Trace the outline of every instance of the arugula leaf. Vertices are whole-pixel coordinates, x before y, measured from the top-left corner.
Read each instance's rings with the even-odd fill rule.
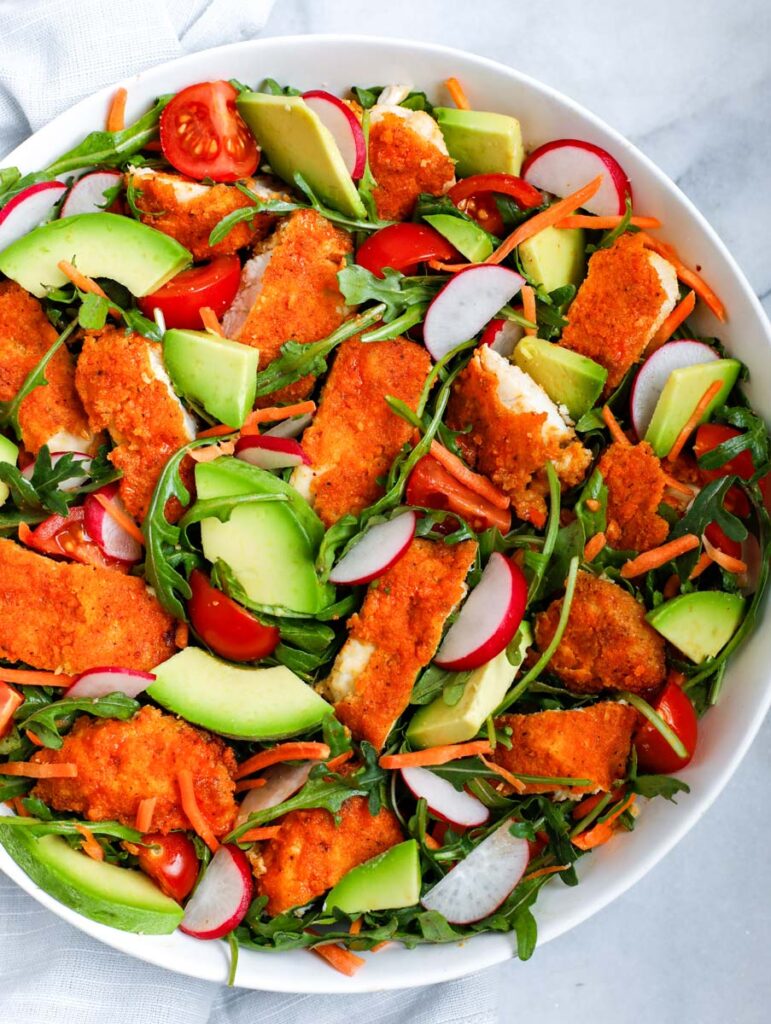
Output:
[[[273,494],[251,494],[233,495],[225,497],[197,500],[179,520],[177,524],[181,530],[186,531],[188,527],[207,518],[215,518],[222,522],[227,522],[236,508],[246,505],[281,502],[288,502],[288,495],[280,493]]]
[[[384,91],[385,86],[374,86],[368,87],[354,86],[350,89],[360,106],[366,111],[370,110],[377,102],[380,95]],[[398,105],[407,109],[425,111],[433,116],[434,109],[425,92],[419,91],[410,91],[406,97]]]
[[[451,672],[440,668],[431,663],[418,677],[414,685],[410,698],[410,704],[417,705],[425,705],[430,703],[447,688],[451,690],[458,681],[458,676],[463,677],[460,681],[463,686],[470,676],[470,672],[458,673]]]
[[[99,330],[104,327],[109,309],[109,302],[105,297],[92,293],[82,293],[82,302],[78,314],[78,323],[84,330]]]
[[[438,292],[447,280],[447,275],[438,275],[430,277],[407,277],[400,272],[391,268],[384,269],[382,278],[376,276],[364,267],[351,263],[337,273],[341,293],[348,305],[355,306],[371,301],[385,304],[382,316],[384,323],[389,323],[415,306],[429,303]]]
[[[586,246],[586,251],[587,255],[591,254],[601,249],[606,249],[611,247],[621,235],[628,231],[636,233],[639,229],[630,224],[633,213],[631,199],[628,195],[625,201],[625,211],[620,221],[616,227],[604,233],[598,243],[591,243]]]
[[[0,828],[21,829],[37,837],[48,835],[79,836],[78,826],[86,826],[94,835],[103,835],[135,843],[141,843],[142,839],[141,833],[116,821],[80,821],[76,819],[56,819],[40,820],[35,816],[30,817],[4,816],[0,814]],[[25,800],[25,805],[32,801]]]
[[[381,220],[378,214],[374,192],[377,186],[377,182],[372,172],[369,157],[369,142],[370,120],[369,110],[364,109],[361,124],[364,139],[366,159],[364,171],[357,187],[359,195],[369,218],[373,223],[382,224],[387,223]]]
[[[264,93],[272,95],[296,96],[302,94],[300,89],[287,85],[282,87],[274,78],[266,78],[261,84],[258,91]],[[242,91],[249,91],[248,88],[231,80],[235,87]]]
[[[671,802],[675,802],[674,797],[678,792],[690,793],[690,787],[681,780],[671,776],[663,775],[641,775],[630,781],[630,787],[632,791],[642,796],[649,798],[660,796]]]
[[[729,538],[736,541],[743,541],[748,535],[747,528],[741,520],[724,508],[724,499],[731,486],[737,482],[737,477],[729,475],[710,482],[699,493],[688,510],[671,531],[670,541],[687,534],[694,534],[700,538],[708,525],[715,521]],[[698,559],[700,552],[700,546],[676,559],[677,572],[682,580],[687,580]]]
[[[29,709],[27,702],[19,707],[14,717],[22,726],[25,731],[31,729],[40,740],[44,746],[54,749],[61,749],[63,742],[60,729],[71,724],[72,718],[76,712],[85,712],[100,718],[113,718],[124,720],[131,718],[139,708],[139,702],[119,692],[97,698],[66,698],[47,704],[43,707]]]
[[[717,469],[746,450],[750,452],[755,468],[765,466],[769,458],[769,437],[763,420],[747,407],[722,407],[715,413],[715,420],[743,430],[744,433],[726,440],[698,459],[699,467],[706,470]]]
[[[18,440],[22,440],[22,433],[18,418],[20,407],[24,399],[38,387],[47,385],[48,381],[45,376],[45,372],[49,363],[71,335],[78,325],[76,320],[70,323],[60,334],[45,354],[27,376],[13,400],[0,402],[0,428],[10,427],[14,432]]]
[[[537,923],[529,907],[525,907],[516,913],[513,919],[513,926],[516,934],[518,958],[523,961],[529,960],[535,949],[537,942]]]
[[[560,336],[568,321],[565,317],[565,313],[575,297],[576,289],[575,285],[569,284],[554,290],[546,295],[542,288],[537,290],[536,297],[536,316],[538,328],[538,337],[545,340],[555,340]]]
[[[607,510],[608,490],[603,477],[599,470],[595,469],[582,490],[574,509],[577,518],[581,523],[586,538],[590,538],[597,533],[605,531],[607,524]],[[596,510],[592,510],[586,506],[588,501],[598,502],[599,506]]]

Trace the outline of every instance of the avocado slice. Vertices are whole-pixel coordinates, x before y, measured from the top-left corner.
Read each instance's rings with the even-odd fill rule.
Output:
[[[246,91],[238,97],[237,106],[243,118],[255,136],[267,159],[273,172],[288,183],[294,185],[294,175],[299,172],[317,196],[327,205],[353,218],[366,218],[366,211],[332,134],[300,96],[278,96]]]
[[[261,605],[284,607],[298,613],[315,614],[334,601],[334,587],[319,582],[314,563],[324,532],[323,525],[305,500],[297,491],[274,474],[232,457],[222,457],[209,463],[198,463],[195,469],[197,496],[201,500],[251,494],[280,494],[286,501],[237,506],[226,523],[212,517],[201,521],[201,537],[204,556],[213,563],[220,559],[227,563],[250,600]]]
[[[398,909],[415,905],[419,902],[422,878],[417,840],[409,839],[357,866],[348,872],[332,889],[325,900],[324,911],[328,912],[336,908],[349,915],[389,909]]]
[[[509,115],[451,108],[436,107],[434,113],[450,155],[456,162],[456,173],[460,178],[477,174],[501,172],[519,176],[524,158],[524,149],[519,121]]]
[[[60,902],[88,918],[121,930],[143,934],[171,934],[183,918],[183,908],[165,894],[141,871],[121,867],[105,862],[97,862],[69,846],[61,837],[50,835],[34,837],[28,827],[4,827],[0,817],[0,842],[11,857],[38,886]]]
[[[182,395],[201,405],[206,411],[223,423],[235,427],[241,427],[254,404],[256,388],[256,376],[259,359],[259,349],[202,331],[170,329],[163,336],[163,358],[174,387]]]
[[[518,251],[523,271],[535,285],[541,285],[548,292],[569,285],[579,286],[585,275],[585,235],[583,229],[561,229],[553,227],[548,227],[520,244]]]
[[[19,451],[18,446],[4,436],[0,435],[0,462],[16,466]],[[0,507],[5,503],[10,493],[8,485],[4,482],[0,480]]]
[[[572,419],[576,421],[592,407],[602,392],[607,376],[607,370],[592,360],[557,344],[533,337],[525,337],[518,344],[513,353],[513,358],[516,365],[538,383],[555,403],[566,407]]]
[[[43,297],[48,289],[63,286],[69,280],[56,265],[63,260],[71,261],[86,277],[107,278],[123,285],[135,296],[140,297],[154,292],[191,262],[191,254],[173,238],[132,218],[104,212],[75,215],[49,223],[35,229],[0,252],[0,271],[37,297]]]
[[[333,709],[326,701],[284,665],[267,668],[235,666],[219,659],[199,648],[187,647],[154,669],[156,680],[147,690],[147,695],[164,707],[194,724],[231,738],[254,741],[272,740],[295,735],[316,728]]]
[[[714,409],[724,404],[739,375],[741,365],[736,359],[720,359],[672,370],[655,407],[645,438],[651,445],[656,455],[661,459],[667,455],[702,397],[713,382],[720,381],[722,386],[703,414],[700,423],[706,422]]]
[[[482,262],[493,252],[493,245],[489,235],[479,226],[462,218],[447,214],[425,215],[424,220],[442,235],[465,257],[472,262]]]
[[[408,727],[406,735],[411,745],[422,748],[451,744],[472,739],[476,735],[486,719],[499,706],[513,682],[528,648],[532,643],[532,635],[529,625],[523,622],[519,630],[519,647],[510,660],[505,649],[489,662],[472,672],[466,684],[460,700],[453,706],[447,705],[441,696],[415,713]]]
[[[699,591],[678,596],[661,604],[646,615],[646,621],[679,650],[697,664],[709,657],[714,657],[730,640],[743,618],[745,601],[740,595],[718,591]]]

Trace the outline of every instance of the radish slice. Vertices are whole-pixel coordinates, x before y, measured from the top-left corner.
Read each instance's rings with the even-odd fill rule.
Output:
[[[715,350],[702,342],[691,340],[680,340],[664,344],[644,362],[638,372],[633,385],[630,400],[631,418],[637,435],[640,439],[645,436],[659,398],[673,370],[717,360],[719,356]]]
[[[366,167],[366,145],[363,131],[359,122],[352,110],[339,98],[323,90],[313,90],[303,94],[302,98],[308,107],[318,116],[322,123],[331,133],[343,158],[345,165],[354,180],[361,178]]]
[[[598,176],[603,175],[603,181],[597,193],[584,205],[584,209],[591,213],[602,216],[624,214],[627,195],[631,200],[632,192],[631,183],[620,164],[605,150],[590,143],[574,139],[554,140],[539,147],[527,158],[522,167],[522,177],[528,182],[538,188],[563,198],[569,195]]]
[[[525,280],[518,274],[504,267],[491,264],[479,264],[458,272],[435,297],[428,309],[423,326],[424,345],[436,362],[460,344],[475,336],[501,308],[520,290]]]
[[[135,564],[141,560],[143,553],[142,546],[138,541],[110,516],[96,498],[95,494],[103,495],[127,515],[118,494],[118,483],[111,483],[101,488],[96,492],[87,496],[84,503],[84,525],[87,533],[95,542],[105,556],[127,564]]]
[[[62,206],[60,213],[60,218],[86,213],[103,212],[106,208],[105,192],[112,189],[122,181],[122,173],[115,171],[97,171],[85,175],[74,183]]]
[[[25,189],[7,203],[0,212],[0,251],[32,230],[46,220],[67,188],[63,183],[56,181],[37,183]]]
[[[329,581],[335,584],[353,585],[366,583],[380,576],[400,559],[408,548],[414,536],[417,524],[417,514],[413,511],[408,511],[387,522],[372,527],[362,537],[340,560],[329,575]]]
[[[186,906],[184,917],[179,927],[181,931],[200,939],[214,939],[222,937],[238,926],[248,910],[253,895],[253,884],[251,868],[243,851],[234,844],[221,845],[209,864],[203,877]]]
[[[484,331],[480,340],[480,345],[487,345],[503,357],[508,358],[513,352],[515,347],[524,335],[524,328],[519,324],[513,321],[497,318],[490,321]]]
[[[84,485],[88,480],[92,461],[90,457],[80,452],[75,451],[71,452],[51,452],[51,463],[54,467],[65,454],[73,454],[74,462],[78,463],[83,471],[83,475],[75,476],[59,484],[57,489],[67,492],[72,491]],[[30,481],[33,475],[36,459],[21,471],[24,478]]]
[[[513,638],[523,618],[527,599],[527,582],[520,568],[497,551],[490,556],[479,583],[463,605],[459,615],[448,631],[434,659],[435,664],[442,668],[454,671],[462,671],[476,668],[488,662],[504,649]]]
[[[66,698],[96,698],[119,692],[129,697],[134,698],[146,690],[156,678],[154,674],[120,667],[97,667],[81,673],[67,690],[65,694]]]
[[[293,438],[300,436],[311,423],[314,418],[309,414],[305,414],[300,416],[291,418],[281,421],[271,428],[264,432],[263,437],[268,436],[272,437]]]
[[[235,825],[239,826],[248,820],[249,816],[259,811],[268,809],[282,803],[300,790],[307,780],[311,770],[318,762],[308,762],[303,764],[295,765],[282,764],[273,766],[265,770],[261,777],[266,781],[264,786],[249,791],[240,806]]]
[[[750,596],[756,592],[763,563],[763,557],[757,537],[751,531],[742,543],[740,559],[748,566],[746,572],[741,574],[736,578],[743,596]]]
[[[446,822],[463,827],[472,827],[484,824],[489,819],[489,809],[475,797],[463,791],[457,791],[450,782],[422,767],[401,768],[402,777],[416,799],[425,798],[430,811]]]
[[[235,446],[235,454],[237,458],[263,469],[272,470],[298,466],[303,464],[310,465],[310,461],[301,446],[295,439],[264,435],[248,435],[239,438]]]
[[[426,909],[439,911],[451,924],[468,924],[490,915],[504,902],[523,876],[529,860],[529,848],[526,840],[512,836],[509,830],[511,822],[507,821],[480,844],[420,900]]]

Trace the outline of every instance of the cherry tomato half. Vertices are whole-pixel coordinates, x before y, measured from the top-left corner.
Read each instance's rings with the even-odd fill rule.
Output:
[[[463,517],[474,530],[480,531],[496,526],[504,534],[510,529],[511,521],[510,511],[496,508],[477,494],[457,481],[436,459],[428,455],[420,459],[410,475],[406,490],[406,500],[409,505],[449,511]]]
[[[156,882],[165,894],[179,902],[189,895],[197,879],[199,866],[193,842],[182,832],[172,832],[166,835],[159,833],[151,833],[142,836],[142,842],[150,845],[139,847],[138,857],[140,869]]]
[[[72,508],[66,517],[54,513],[32,530],[25,524],[20,524],[18,534],[19,540],[28,547],[41,553],[97,566],[116,566],[116,561],[104,556],[97,544],[87,533],[84,526],[85,511],[83,506]]]
[[[145,316],[152,318],[157,307],[161,310],[167,328],[192,329],[202,329],[204,325],[200,313],[201,307],[210,307],[218,318],[227,310],[236,295],[240,281],[241,265],[238,256],[219,256],[209,263],[183,271],[175,276],[157,291],[151,294],[137,299],[138,306]]]
[[[188,611],[193,628],[209,647],[217,654],[232,661],[245,662],[257,660],[270,655],[280,641],[278,628],[262,624],[245,609],[211,584],[203,572],[194,569],[189,580],[192,592],[188,605]]]
[[[499,236],[505,234],[505,225],[495,200],[495,195],[506,195],[514,199],[521,208],[530,208],[540,205],[544,199],[538,189],[514,175],[502,173],[492,173],[475,175],[460,180],[447,193],[453,203],[465,212],[490,233]]]
[[[194,179],[209,178],[217,182],[231,182],[253,174],[259,163],[259,149],[255,139],[236,108],[237,91],[228,81],[197,83],[180,91],[169,103],[161,114],[159,130],[162,152],[167,161],[180,172]]]
[[[646,721],[640,726],[635,735],[635,744],[639,766],[643,771],[659,774],[669,774],[684,768],[691,760],[696,746],[698,729],[696,713],[691,702],[675,681],[668,681],[660,696],[652,706],[659,715],[674,731],[688,752],[687,757],[680,758],[661,734],[653,725]]]
[[[697,460],[731,438],[740,436],[743,432],[728,425],[713,423],[699,425],[694,441],[694,451]],[[701,470],[707,478],[711,480],[728,475],[736,475],[744,479],[751,479],[755,469],[750,451],[746,449],[725,464],[715,469],[709,470]]]
[[[717,522],[711,522],[705,529],[705,534],[710,543],[727,555],[737,558],[741,557],[742,546],[740,542],[733,540],[727,536]]]
[[[375,232],[364,241],[357,251],[356,262],[375,275],[382,278],[386,267],[408,274],[414,273],[421,262],[433,259],[448,261],[460,259],[459,252],[438,232],[427,225],[411,223],[401,223],[390,225]]]

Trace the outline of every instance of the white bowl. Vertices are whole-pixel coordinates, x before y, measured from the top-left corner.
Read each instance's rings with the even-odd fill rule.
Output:
[[[676,245],[686,262],[702,267],[706,281],[713,282],[728,310],[728,324],[720,325],[703,309],[696,321],[704,334],[718,334],[753,373],[748,395],[755,406],[771,421],[771,331],[756,296],[720,239],[677,187],[631,144],[589,112],[547,86],[498,63],[449,48],[396,40],[338,35],[283,37],[239,43],[178,59],[127,80],[129,119],[137,117],[155,96],[201,80],[236,78],[253,85],[268,77],[306,89],[316,86],[341,94],[354,84],[409,82],[438,98],[443,80],[454,74],[463,82],[473,107],[512,114],[520,118],[527,148],[559,137],[577,137],[603,146],[619,160],[633,182],[636,212],[659,216],[666,226],[661,235]],[[556,881],[542,892],[535,909],[541,944],[566,932],[611,902],[650,870],[704,814],[736,769],[759,728],[771,700],[771,632],[757,631],[731,662],[720,704],[704,718],[696,758],[682,774],[692,791],[675,805],[659,799],[644,808],[634,833],[623,835],[579,862],[580,885],[571,889]],[[293,992],[351,993],[426,985],[463,976],[513,956],[513,935],[489,934],[458,945],[422,946],[408,952],[395,946],[368,957],[367,967],[352,978],[343,977],[304,951],[276,954],[241,950],[236,984],[249,988]],[[117,949],[153,963],[204,980],[225,981],[229,954],[225,943],[197,941],[180,933],[165,937],[138,936],[97,924],[62,906],[34,885],[4,851],[0,851],[0,867],[43,905],[88,934]],[[25,142],[3,161],[26,172],[40,168],[80,140],[84,132],[102,125],[114,86],[78,103]]]

